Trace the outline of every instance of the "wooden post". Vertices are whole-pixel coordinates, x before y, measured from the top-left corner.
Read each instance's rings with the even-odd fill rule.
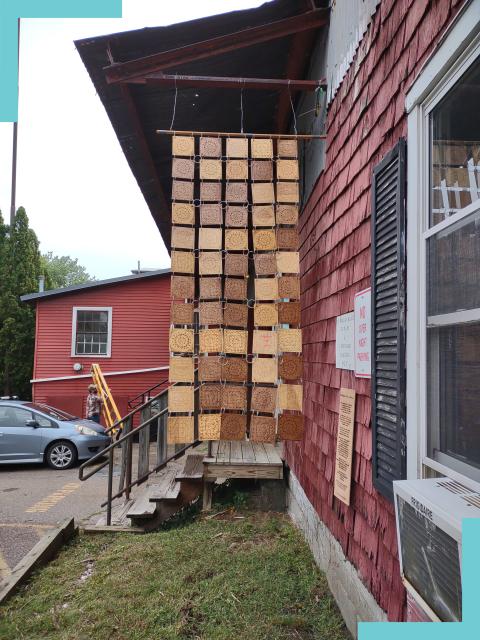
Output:
[[[202,511],[210,511],[212,507],[213,490],[213,486],[214,482],[212,480],[208,480],[204,478],[203,485],[203,502]]]
[[[149,469],[149,459],[150,437],[150,423],[139,432],[138,472],[138,479],[148,473]],[[150,406],[141,411],[141,423],[145,422],[151,416],[151,410]]]

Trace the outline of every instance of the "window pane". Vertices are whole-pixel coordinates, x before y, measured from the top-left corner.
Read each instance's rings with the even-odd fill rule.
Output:
[[[104,311],[77,311],[77,319],[76,354],[93,354],[106,353],[106,347],[108,340],[108,312]]]
[[[437,224],[457,211],[467,206],[480,197],[480,175],[479,171],[480,159],[480,119],[477,114],[480,97],[480,61],[476,61],[434,109],[430,115],[431,133],[431,193],[430,226]]]
[[[439,452],[447,455],[461,462],[480,468],[480,323],[470,324],[428,329],[428,397],[428,423],[429,427],[428,444],[430,458],[438,459]]]
[[[427,249],[428,275],[428,315],[435,315],[449,313],[461,310],[480,308],[480,211],[448,227],[429,239]]]

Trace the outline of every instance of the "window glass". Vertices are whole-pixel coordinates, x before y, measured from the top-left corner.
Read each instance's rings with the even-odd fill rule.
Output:
[[[480,62],[477,60],[433,110],[430,117],[431,133],[431,187],[430,210],[430,227],[435,225],[479,199],[480,195],[480,120],[478,113],[480,94]]]
[[[27,421],[32,419],[32,413],[22,408],[11,406],[5,405],[7,406],[0,406],[0,427],[25,427]]]
[[[71,420],[75,418],[73,415],[58,409],[53,408],[47,405],[36,403],[26,403],[26,407],[33,409],[33,410],[41,412],[55,419],[62,421],[67,421]]]
[[[99,311],[77,310],[75,354],[79,355],[98,354],[103,355],[107,355],[108,335],[108,311]]]

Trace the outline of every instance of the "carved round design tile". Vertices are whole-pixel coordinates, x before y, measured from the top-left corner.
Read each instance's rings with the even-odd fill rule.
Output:
[[[228,276],[225,280],[225,292],[224,297],[228,300],[238,300],[245,301],[247,296],[247,282],[246,278],[228,278]]]
[[[188,299],[194,299],[195,284],[194,276],[185,276],[173,275],[171,278],[171,295],[173,298]]]
[[[177,301],[173,301],[171,307],[171,324],[193,324],[194,314],[194,307],[193,303],[188,303]]]
[[[253,242],[255,251],[271,251],[275,250],[277,245],[276,241],[275,230],[273,229],[253,229]]]
[[[277,358],[263,358],[257,357],[253,359],[252,366],[252,382],[263,383],[270,383],[275,384],[278,378],[277,367]]]
[[[202,250],[222,250],[222,228],[207,227],[203,227],[199,229],[198,248]]]
[[[200,356],[198,360],[198,376],[200,382],[213,381],[213,382],[221,380],[222,372],[222,358],[219,356]]]
[[[252,194],[252,200],[254,204],[269,204],[275,202],[274,186],[272,182],[255,182],[251,184]]]
[[[297,232],[296,228],[279,228],[277,231],[277,244],[279,249],[285,249],[294,251],[298,250],[299,242],[298,232]]]
[[[194,172],[195,164],[193,159],[175,158],[174,156],[172,164],[172,177],[177,178],[188,180],[194,180]]]
[[[194,361],[193,357],[170,357],[169,366],[169,381],[173,383],[180,382],[194,383]]]
[[[262,327],[273,326],[278,324],[278,313],[277,309],[276,304],[269,303],[265,303],[261,304],[257,303],[254,308],[254,325]]]
[[[204,414],[199,416],[199,439],[203,441],[214,440],[220,440],[221,422],[221,414]]]
[[[279,297],[278,294],[278,284],[276,278],[255,278],[255,296],[256,300],[260,301],[264,300],[268,301],[275,300]]]
[[[199,302],[199,323],[202,325],[218,325],[223,323],[223,314],[222,303],[219,301],[212,302]]]
[[[200,156],[203,157],[219,158],[222,154],[222,142],[220,138],[208,137],[200,137]]]
[[[248,254],[238,254],[228,253],[225,257],[225,264],[224,266],[226,276],[248,276]]]
[[[263,413],[275,413],[277,397],[277,387],[270,387],[254,386],[252,390],[251,410]]]
[[[271,227],[275,226],[275,218],[274,209],[273,205],[255,205],[252,210],[252,214],[253,224],[254,227]]]
[[[231,410],[247,410],[247,387],[235,385],[225,385],[222,389],[222,404],[224,409]]]
[[[232,182],[226,184],[226,195],[225,197],[226,201],[231,202],[246,203],[248,200],[248,188],[246,183],[240,182]]]
[[[195,257],[193,252],[187,251],[189,252],[172,250],[171,255],[171,268],[172,272],[177,273],[186,273],[193,274],[195,271]]]
[[[205,159],[200,159],[200,180],[222,180],[222,164],[221,160]]]
[[[224,310],[224,321],[225,325],[230,326],[247,327],[248,321],[248,306],[242,303],[226,303]]]
[[[276,220],[277,224],[296,225],[298,221],[298,207],[294,205],[280,204],[276,207]]]
[[[200,299],[218,299],[222,297],[222,279],[219,277],[210,277],[212,278],[201,277],[199,280],[200,295]]]
[[[302,410],[303,386],[294,384],[279,384],[279,408],[283,410],[303,411]]]
[[[280,203],[299,203],[299,189],[298,182],[276,182],[277,194],[277,201]]]
[[[194,205],[192,204],[180,202],[172,202],[172,223],[180,224],[185,225],[193,225],[195,222],[195,214]]]
[[[195,246],[195,232],[194,228],[186,227],[172,226],[171,235],[171,244],[172,248],[188,249],[193,250]]]
[[[199,351],[204,353],[208,353],[223,352],[223,329],[201,329],[199,332]]]
[[[173,136],[172,141],[172,156],[194,156],[195,152],[195,140],[193,136]]]
[[[296,158],[298,155],[298,142],[294,139],[279,139],[277,143],[277,153],[279,157],[287,157]]]
[[[244,229],[225,229],[225,249],[228,251],[233,251],[248,250],[248,231]]]
[[[228,160],[226,166],[226,176],[227,180],[248,180],[248,160]]]
[[[232,354],[247,354],[248,332],[243,330],[225,329],[224,332],[224,352]]]
[[[275,443],[276,435],[276,420],[274,417],[260,416],[252,416],[250,424],[249,438],[251,442]]]
[[[220,203],[211,203],[209,204],[204,204],[200,205],[200,219],[201,225],[222,225],[223,221],[222,208]]]
[[[241,414],[233,413],[222,413],[221,428],[221,440],[244,440],[246,432],[246,416]]]
[[[194,190],[194,183],[191,181],[173,180],[172,185],[172,200],[188,201],[189,202],[193,200]]]
[[[185,329],[173,328],[170,329],[169,346],[170,352],[177,353],[193,353],[194,349],[194,333],[193,329]]]
[[[251,154],[252,158],[273,158],[273,140],[268,138],[253,138],[251,141],[251,147],[252,145]]]
[[[280,352],[285,352],[302,353],[302,329],[278,329],[278,348]]]
[[[304,419],[302,415],[292,414],[283,414],[278,417],[278,438],[282,440],[300,440],[303,438],[304,428]]]
[[[232,158],[248,158],[248,138],[227,138],[226,145],[226,153],[227,157]]]
[[[257,354],[261,354],[274,355],[277,353],[277,334],[275,331],[259,330],[254,330],[253,335],[253,343],[252,352]]]
[[[194,416],[174,416],[172,417],[168,417],[167,422],[167,444],[171,445],[176,444],[187,444],[194,441]]]
[[[273,162],[269,160],[253,160],[251,164],[251,176],[253,181],[264,181],[268,182],[273,180]]]
[[[299,177],[298,162],[297,160],[293,160],[279,159],[276,166],[277,176],[277,180],[298,180]]]
[[[222,184],[219,182],[202,182],[200,185],[200,200],[203,202],[216,202],[221,201],[222,197]],[[192,199],[193,197],[193,187],[192,189]]]
[[[218,275],[222,274],[222,253],[219,251],[201,251],[199,255],[199,275]]]
[[[300,297],[300,280],[298,276],[282,276],[278,278],[278,287],[279,297],[282,298],[296,299],[297,301]]]
[[[225,357],[222,362],[222,380],[230,382],[246,382],[248,374],[248,365],[245,358],[241,358]]]
[[[302,377],[303,371],[303,361],[301,356],[288,353],[284,353],[279,359],[278,367],[279,371],[279,377],[286,380],[298,380]]]
[[[213,410],[222,408],[222,385],[218,384],[202,384],[200,387],[200,409],[207,409]]]
[[[295,325],[301,323],[301,311],[300,302],[282,302],[278,304],[279,322],[281,324],[286,324]]]
[[[177,412],[182,413],[194,411],[194,385],[184,386],[175,385],[168,388],[168,408],[169,412]]]
[[[256,275],[275,275],[277,267],[276,266],[276,257],[274,253],[266,253],[264,254],[258,254],[254,255],[254,259],[255,271]]]
[[[244,206],[234,205],[228,205],[226,211],[226,218],[225,223],[227,227],[246,227],[248,224],[248,208]]]

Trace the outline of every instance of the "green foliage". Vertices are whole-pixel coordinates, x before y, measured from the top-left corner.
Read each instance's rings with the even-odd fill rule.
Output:
[[[30,380],[32,376],[35,333],[35,311],[33,307],[20,302],[20,296],[37,290],[39,276],[41,272],[39,246],[38,240],[33,230],[29,228],[28,216],[21,206],[16,213],[12,230],[0,217],[0,393],[5,395],[14,394],[27,399],[31,396]]]
[[[52,251],[41,256],[41,263],[45,278],[46,289],[50,289],[61,288],[81,284],[96,280],[86,270],[82,265],[78,264],[78,259],[74,259],[68,256],[54,256]]]

